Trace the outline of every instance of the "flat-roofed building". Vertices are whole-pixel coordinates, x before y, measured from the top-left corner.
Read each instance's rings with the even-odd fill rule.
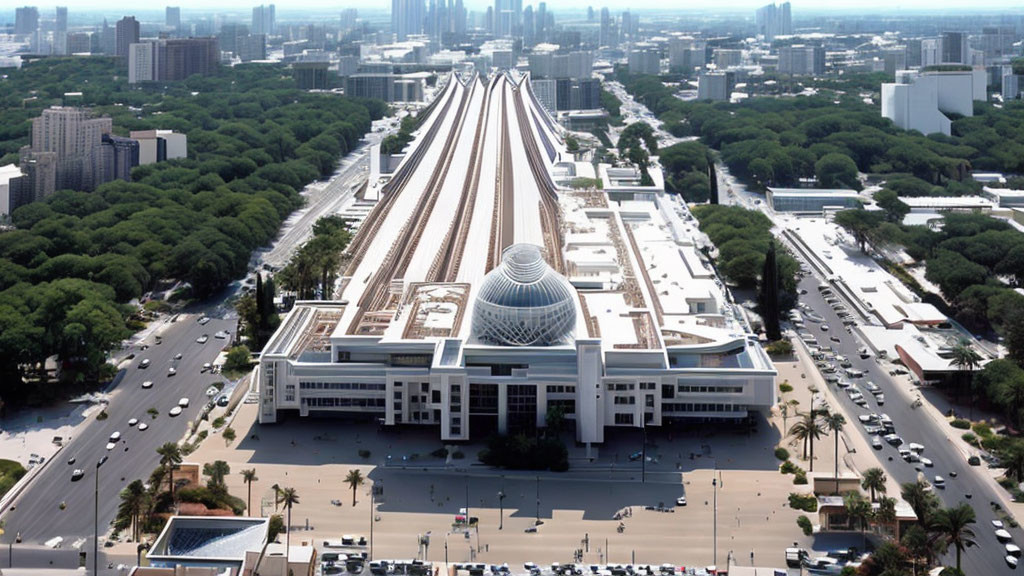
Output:
[[[698,79],[698,87],[697,96],[698,100],[729,101],[735,88],[735,73],[729,71],[725,72],[709,72],[700,75]]]
[[[830,208],[840,209],[857,207],[863,204],[863,200],[856,191],[845,189],[816,189],[794,188],[781,188],[769,187],[766,198],[768,202],[776,212],[819,213]]]
[[[618,190],[570,190],[554,184],[570,159],[561,130],[544,109],[525,78],[504,74],[489,78],[451,76],[420,120],[417,135],[347,250],[347,263],[337,301],[298,302],[265,347],[255,377],[260,394],[259,421],[268,425],[288,416],[347,416],[379,422],[384,426],[417,425],[436,427],[444,442],[543,428],[549,411],[558,408],[575,427],[578,442],[603,443],[607,427],[671,426],[682,422],[745,423],[776,404],[775,369],[699,249],[700,236],[684,202],[664,192],[660,170],[649,168],[654,185],[644,186],[635,174],[618,180]]]

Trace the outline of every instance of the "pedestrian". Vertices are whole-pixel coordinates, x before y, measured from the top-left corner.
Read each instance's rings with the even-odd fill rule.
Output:
[[[751,561],[751,565],[753,565],[754,561],[754,550],[751,550],[750,557]]]

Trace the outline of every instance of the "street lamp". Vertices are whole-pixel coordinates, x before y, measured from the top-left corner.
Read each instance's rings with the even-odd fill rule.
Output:
[[[540,479],[538,475],[536,478],[536,525],[540,525]]]
[[[506,495],[502,489],[498,494],[499,504],[499,530],[503,530],[503,500],[505,499]]]
[[[94,544],[93,567],[93,576],[98,576],[98,502],[99,480],[99,471],[102,465],[108,460],[108,456],[104,455],[96,464],[94,496]]]
[[[374,518],[375,499],[374,488],[371,484],[371,493],[370,516],[370,528],[369,535],[370,533],[369,548],[369,556],[368,560],[372,561],[373,553]]]
[[[717,478],[713,477],[712,483],[713,489],[713,561],[713,565],[717,566]]]

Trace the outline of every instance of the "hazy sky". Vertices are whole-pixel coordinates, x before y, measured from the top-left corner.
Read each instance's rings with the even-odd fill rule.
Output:
[[[794,14],[803,9],[808,12],[864,10],[895,12],[903,10],[936,12],[955,11],[984,11],[1005,10],[1017,13],[1024,12],[1024,4],[1019,0],[900,0],[896,1],[872,0],[818,0],[811,2],[792,2]],[[768,3],[768,0],[717,0],[713,2],[697,2],[685,0],[578,0],[547,0],[548,7],[553,10],[566,9],[579,10],[591,6],[598,8],[605,6],[616,9],[654,10],[663,11],[674,8],[686,11],[725,11],[753,9]],[[119,9],[123,11],[133,6],[140,11],[157,9],[166,4],[179,6],[186,10],[232,10],[247,9],[262,2],[269,3],[273,0],[160,0],[140,5],[118,0],[67,0],[58,4],[68,6],[69,10],[82,9]],[[279,12],[294,9],[309,9],[320,10],[353,7],[365,9],[389,10],[391,0],[277,0],[276,5]],[[50,10],[59,2],[41,3],[30,0],[0,0],[0,9],[13,11],[15,7],[25,5],[38,5],[41,10]],[[493,3],[486,0],[464,0],[469,9],[484,9]],[[537,4],[540,0],[523,0],[523,6]]]

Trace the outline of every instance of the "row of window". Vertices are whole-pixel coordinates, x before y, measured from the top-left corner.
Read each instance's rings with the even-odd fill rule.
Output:
[[[382,383],[377,384],[373,383],[332,382],[299,382],[300,389],[307,390],[356,390],[379,391],[385,390],[386,385]]]
[[[571,385],[547,385],[546,390],[548,394],[561,393],[565,393],[574,394],[576,390],[576,387]]]
[[[302,400],[304,405],[311,407],[350,407],[373,408],[384,408],[385,404],[384,399],[380,398],[304,398]]]
[[[731,393],[740,394],[744,391],[743,386],[723,386],[691,385],[679,385],[677,388],[679,393]]]
[[[614,405],[634,405],[636,400],[634,396],[614,396]]]
[[[738,405],[718,403],[663,403],[662,408],[663,412],[744,412],[748,410],[747,406],[743,405]]]

